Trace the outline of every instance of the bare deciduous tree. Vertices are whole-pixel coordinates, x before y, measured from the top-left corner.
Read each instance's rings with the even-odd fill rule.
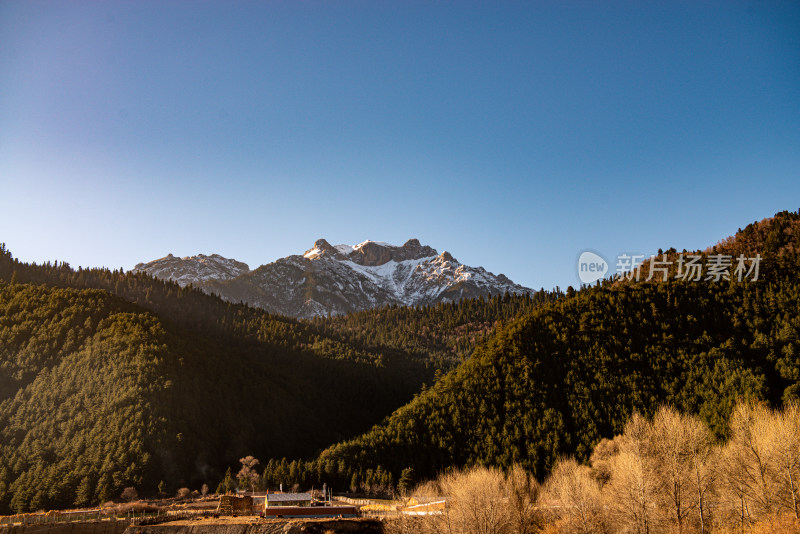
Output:
[[[652,423],[649,452],[653,457],[657,487],[657,508],[664,513],[663,521],[669,525],[669,529],[680,534],[688,530],[695,530],[695,524],[701,532],[707,531],[708,495],[714,481],[710,467],[710,457],[713,440],[706,425],[696,417],[682,414],[672,407],[662,407],[656,414]]]
[[[538,507],[540,495],[540,486],[537,480],[533,477],[519,465],[514,465],[508,472],[506,478],[506,492],[508,496],[508,503],[511,527],[512,531],[517,534],[528,534],[538,531],[544,524]]]
[[[708,427],[696,418],[691,429],[689,445],[690,449],[690,467],[692,471],[692,489],[695,509],[696,509],[700,533],[703,534],[709,530],[710,511],[716,494],[716,476],[717,456],[713,437]]]
[[[386,532],[394,534],[451,534],[455,533],[472,534],[532,534],[541,530],[542,520],[538,506],[539,486],[537,481],[521,467],[513,466],[506,475],[498,469],[482,467],[453,471],[418,487],[413,492],[415,496],[444,500],[446,504],[442,513],[418,517],[404,515],[386,522]]]
[[[251,491],[255,491],[256,486],[259,480],[259,474],[255,468],[260,462],[259,460],[250,455],[249,455],[239,460],[242,465],[242,467],[237,474],[237,478],[241,487],[250,487]]]
[[[133,487],[125,487],[121,494],[121,498],[129,503],[138,499],[138,494],[137,490]]]
[[[593,477],[597,479],[601,486],[605,485],[611,478],[611,459],[619,453],[619,442],[622,437],[619,436],[613,440],[604,438],[595,446],[590,457],[590,461]]]
[[[770,459],[773,442],[773,431],[770,410],[762,405],[747,403],[739,403],[730,418],[731,436],[723,451],[720,474],[724,482],[722,504],[728,515],[738,517],[737,521],[742,529],[759,518],[773,515],[776,510],[778,488],[776,482],[775,468]]]
[[[552,515],[559,525],[559,532],[588,534],[601,530],[602,518],[602,508],[600,484],[589,467],[578,464],[575,460],[570,458],[559,461],[545,485],[544,501],[551,506]]]
[[[651,449],[651,430],[648,421],[638,414],[634,414],[627,425],[620,441],[620,452],[612,460],[612,476],[604,491],[604,495],[614,522],[634,532],[649,534],[655,532],[655,503],[657,488],[654,463]]]
[[[791,402],[782,412],[773,414],[772,428],[773,432],[773,445],[772,458],[775,462],[782,488],[779,494],[782,506],[790,511],[796,519],[800,518],[800,405]]]
[[[505,497],[505,479],[499,470],[481,467],[465,471],[456,471],[441,478],[439,483],[447,500],[447,509],[441,517],[447,524],[447,530],[467,534],[490,534],[510,531],[510,521],[500,501]]]

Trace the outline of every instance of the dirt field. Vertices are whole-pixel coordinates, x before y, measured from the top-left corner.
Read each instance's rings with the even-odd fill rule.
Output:
[[[124,534],[128,525],[128,521],[88,521],[84,522],[61,523],[51,524],[37,524],[6,526],[0,527],[0,534]]]
[[[180,520],[155,525],[137,526],[132,526],[123,534],[301,534],[347,533],[356,534],[381,534],[383,531],[382,522],[372,519],[264,519],[256,517],[221,517],[215,518]]]

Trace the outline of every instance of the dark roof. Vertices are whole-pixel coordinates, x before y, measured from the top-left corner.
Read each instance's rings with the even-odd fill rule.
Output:
[[[266,495],[267,502],[275,502],[298,501],[311,501],[311,493],[272,493]]]

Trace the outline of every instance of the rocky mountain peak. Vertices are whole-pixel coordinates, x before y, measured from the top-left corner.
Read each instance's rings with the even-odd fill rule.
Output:
[[[438,256],[444,261],[447,262],[458,263],[458,262],[449,252],[445,251]]]
[[[418,306],[505,293],[523,293],[531,290],[514,283],[503,275],[496,276],[482,268],[462,265],[448,252],[439,253],[431,247],[422,244],[413,237],[400,246],[369,240],[356,245],[331,245],[326,239],[317,239],[304,256],[292,255],[250,271],[247,265],[216,255],[178,258],[171,256],[140,265],[135,268],[160,278],[174,280],[183,285],[191,284],[233,302],[245,302],[275,313],[299,317],[311,317],[344,313],[388,305]]]
[[[399,249],[398,253],[403,258],[396,261],[401,261],[413,259],[419,259],[436,256],[438,252],[430,246],[424,245],[426,246],[421,245],[418,239],[414,238],[409,240]]]
[[[249,272],[250,270],[247,264],[215,254],[208,255],[200,254],[194,256],[176,257],[170,253],[166,257],[146,263],[139,263],[134,267],[133,272],[145,272],[158,278],[176,281],[181,286],[212,280],[228,280]]]
[[[349,256],[354,263],[365,266],[379,266],[385,264],[393,259],[393,251],[396,247],[387,244],[370,241],[366,241],[354,247]]]
[[[314,259],[325,256],[332,256],[337,259],[344,259],[345,257],[338,248],[331,245],[327,240],[320,238],[315,241],[313,247],[304,253],[304,257],[308,259]]]
[[[392,261],[399,262],[434,257],[438,254],[436,250],[428,246],[421,245],[418,239],[410,239],[404,245],[400,247],[381,242],[367,241],[353,247],[353,251],[349,255],[349,259],[359,265],[370,267],[380,266]]]
[[[316,240],[314,243],[314,247],[312,248],[317,248],[323,251],[329,252],[335,250],[333,246],[329,244],[326,240],[321,238],[321,239]]]

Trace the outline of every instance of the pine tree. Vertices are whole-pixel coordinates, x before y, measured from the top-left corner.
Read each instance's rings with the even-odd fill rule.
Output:
[[[400,493],[404,495],[410,490],[411,490],[414,484],[414,470],[412,467],[408,467],[402,470],[401,476],[398,482],[397,488]]]
[[[81,507],[91,504],[93,493],[93,489],[94,485],[92,479],[88,476],[84,476],[76,490],[76,497],[74,503],[77,506]]]
[[[229,467],[226,472],[222,483],[225,493],[229,493],[234,491],[236,487],[236,483],[232,475],[231,467]]]

